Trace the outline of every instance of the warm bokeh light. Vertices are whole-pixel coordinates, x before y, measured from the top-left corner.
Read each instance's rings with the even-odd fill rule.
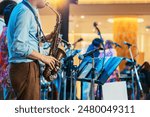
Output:
[[[114,41],[120,44],[123,48],[121,49],[117,48],[117,54],[118,56],[130,58],[129,50],[128,50],[127,46],[123,44],[124,42],[125,41],[130,43],[136,46],[137,46],[137,42],[138,26],[138,18],[130,17],[132,18],[128,17],[123,17],[119,18],[114,18],[114,29],[113,27],[114,31],[113,30],[114,34]],[[133,55],[134,57],[137,56],[137,48],[133,47],[132,48]],[[122,69],[124,68],[124,64],[120,65],[120,68]]]

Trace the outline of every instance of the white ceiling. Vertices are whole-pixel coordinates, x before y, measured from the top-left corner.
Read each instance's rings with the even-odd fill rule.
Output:
[[[118,4],[117,6],[111,5],[107,6],[95,5],[70,5],[70,22],[69,32],[82,33],[93,33],[93,23],[94,21],[99,22],[100,26],[100,30],[101,29],[103,33],[112,33],[113,29],[113,24],[108,22],[107,20],[116,16],[120,16],[137,17],[142,18],[144,19],[144,23],[140,23],[139,26],[139,33],[147,33],[145,29],[146,26],[150,25],[150,20],[149,22],[150,16],[150,4],[139,4],[134,6],[130,6],[128,3],[128,5],[124,5],[120,11],[119,9],[121,6],[118,8]],[[45,8],[41,10],[40,11],[41,16],[43,16],[42,19],[43,22],[48,22],[44,25],[49,24],[49,26],[46,31],[46,32],[49,31],[49,27],[51,26],[51,23],[53,27],[55,23],[55,18],[53,13],[49,10],[46,8]],[[83,14],[85,17],[83,20],[81,17]],[[144,8],[141,8],[142,7]],[[133,12],[130,12],[131,11]]]

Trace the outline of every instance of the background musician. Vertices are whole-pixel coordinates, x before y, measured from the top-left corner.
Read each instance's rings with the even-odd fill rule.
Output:
[[[101,47],[102,40],[98,38],[95,38],[89,46],[86,52],[87,53],[91,51],[99,48],[100,47]],[[92,84],[85,82],[83,82],[83,89],[84,89],[82,93],[83,93],[83,100],[87,100],[90,99],[90,94],[89,96],[91,85]],[[93,53],[94,57],[97,57],[101,54],[99,53],[101,52],[97,51]],[[90,57],[88,56],[83,60],[87,61],[85,60],[89,61]]]
[[[116,57],[117,55],[117,53],[113,45],[113,42],[110,40],[106,40],[105,45],[105,57],[110,58],[111,57]],[[117,68],[109,78],[107,81],[108,82],[120,81],[119,80],[119,71]],[[99,57],[102,58],[104,57],[104,55],[103,51],[101,52],[100,53]]]
[[[7,0],[6,1],[2,1],[0,4],[1,4],[0,7],[2,11],[1,11],[3,15],[5,26],[3,26],[1,35],[0,36],[0,54],[1,52],[0,61],[1,61],[0,64],[0,83],[2,87],[2,89],[3,95],[1,96],[3,100],[4,99],[5,100],[10,99],[14,99],[14,94],[12,90],[12,88],[10,84],[10,79],[8,77],[8,55],[7,40],[6,36],[7,32],[7,28],[10,15],[13,9],[17,4],[15,1]]]

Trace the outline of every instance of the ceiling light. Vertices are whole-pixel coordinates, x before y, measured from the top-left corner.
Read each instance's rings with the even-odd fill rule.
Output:
[[[144,21],[144,19],[142,18],[137,18],[138,23],[143,23]],[[109,22],[110,23],[114,23],[114,18],[110,18],[106,20]]]
[[[144,21],[144,19],[142,18],[138,18],[138,23],[143,23]]]
[[[110,23],[114,23],[114,19],[113,18],[109,18],[107,21]]]
[[[149,29],[145,29],[147,33],[148,31],[149,33]]]
[[[77,24],[74,26],[77,28],[80,26]]]
[[[79,18],[84,19],[86,17],[83,15]]]

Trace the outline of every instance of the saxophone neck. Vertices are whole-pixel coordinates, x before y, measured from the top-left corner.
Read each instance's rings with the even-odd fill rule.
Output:
[[[54,32],[55,38],[58,38],[59,32],[60,34],[61,24],[61,14],[55,9],[47,2],[46,1],[45,6],[46,6],[55,13],[56,17],[56,23],[55,28],[53,32]]]
[[[49,2],[46,2],[45,5],[56,14],[57,18],[57,21],[60,25],[61,21],[61,14],[59,14],[59,12],[52,7],[50,6]]]

